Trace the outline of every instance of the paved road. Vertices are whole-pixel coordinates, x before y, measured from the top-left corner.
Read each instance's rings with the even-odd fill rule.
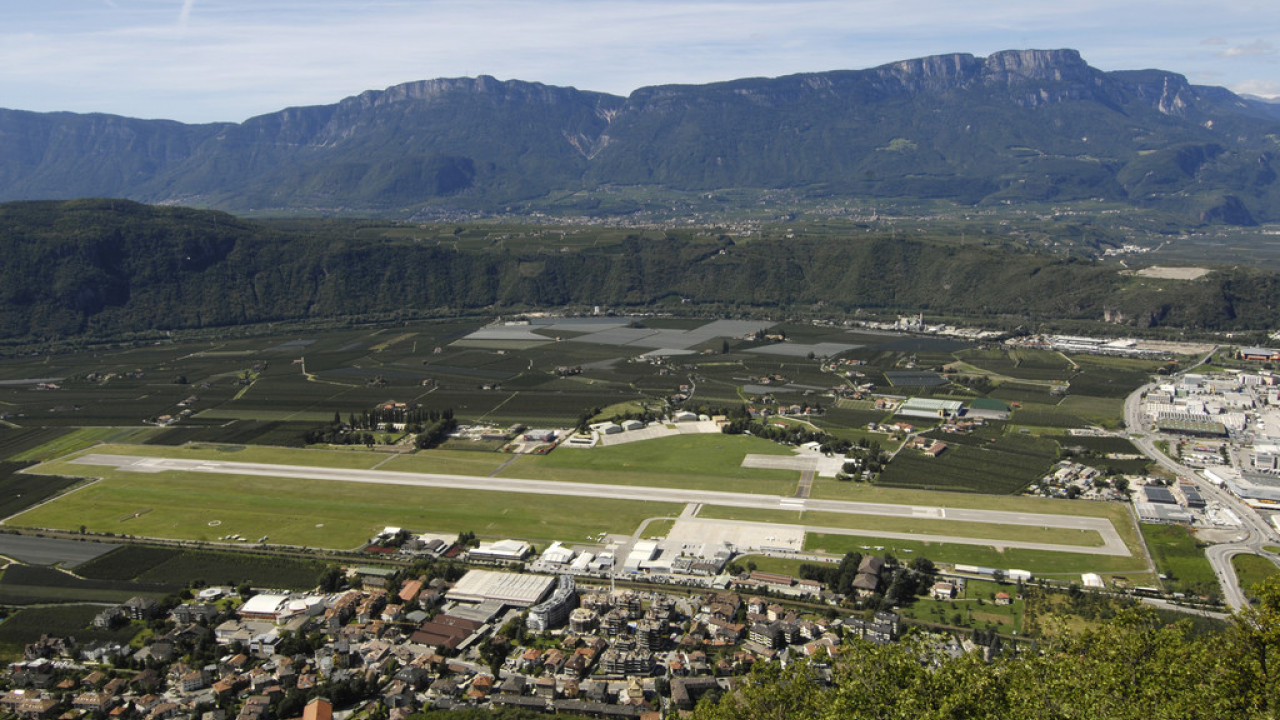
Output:
[[[1240,554],[1249,554],[1257,552],[1253,546],[1242,544],[1223,544],[1207,547],[1206,554],[1222,587],[1225,601],[1233,610],[1240,610],[1248,605],[1247,597],[1239,585],[1232,561],[1233,556]]]
[[[1000,511],[807,499],[715,491],[619,485],[606,485],[538,480],[346,469],[305,466],[160,458],[119,455],[90,454],[72,461],[77,464],[116,467],[122,470],[141,472],[177,471],[366,483],[556,495],[688,504],[699,504],[795,511],[812,511],[1065,529],[1097,532],[1103,540],[1102,546],[1086,548],[1074,545],[1023,544],[1029,547],[1076,553],[1129,556],[1130,552],[1109,520],[1105,518],[1049,515]],[[997,541],[1003,547],[1022,547],[1015,542]],[[976,544],[991,545],[993,541],[987,540]],[[916,534],[913,539],[931,539]]]

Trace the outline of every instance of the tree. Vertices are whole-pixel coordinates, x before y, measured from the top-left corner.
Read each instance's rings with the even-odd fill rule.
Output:
[[[319,590],[324,593],[330,593],[335,592],[340,589],[345,585],[345,575],[340,566],[330,565],[323,571],[318,579],[317,584]]]
[[[916,572],[921,573],[927,576],[932,576],[936,574],[936,566],[931,560],[923,556],[917,556],[910,562],[909,567]]]

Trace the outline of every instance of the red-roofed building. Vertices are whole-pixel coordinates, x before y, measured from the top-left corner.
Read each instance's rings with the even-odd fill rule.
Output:
[[[316,698],[309,702],[304,709],[302,720],[333,720],[333,707],[331,702],[323,698]]]
[[[411,580],[404,583],[403,584],[398,595],[402,603],[407,604],[414,602],[417,598],[422,589],[423,585],[422,580]]]

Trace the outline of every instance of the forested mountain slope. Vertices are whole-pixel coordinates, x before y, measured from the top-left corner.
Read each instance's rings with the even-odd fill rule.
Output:
[[[916,311],[1026,323],[1057,320],[1110,320],[1137,327],[1170,326],[1198,329],[1263,329],[1280,324],[1280,276],[1247,268],[1220,270],[1194,281],[1163,281],[1122,274],[1114,266],[994,247],[880,237],[797,239],[741,243],[691,232],[662,239],[633,237],[569,249],[553,243],[495,243],[479,249],[460,249],[451,243],[361,234],[353,223],[297,229],[242,220],[221,212],[147,206],[117,199],[0,204],[0,338],[31,339],[116,335],[144,331],[393,314],[421,315],[599,305],[621,312],[667,309],[716,314],[809,310],[828,316],[863,310]]]

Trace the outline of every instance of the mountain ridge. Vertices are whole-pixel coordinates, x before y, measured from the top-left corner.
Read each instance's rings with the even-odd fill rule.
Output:
[[[404,218],[425,207],[454,207],[483,213],[512,208],[537,211],[551,197],[609,187],[642,186],[661,192],[707,192],[726,188],[791,189],[828,197],[935,199],[974,205],[1102,199],[1167,210],[1189,221],[1246,224],[1280,218],[1280,185],[1274,181],[1280,109],[1161,70],[1101,71],[1089,65],[1076,50],[1007,50],[984,57],[958,53],[899,61],[864,70],[843,70],[697,84],[640,87],[627,97],[489,76],[421,80],[363,92],[327,105],[291,107],[238,122],[196,125],[95,114],[0,112],[0,201],[115,196],[146,202],[190,204],[233,211],[268,208],[303,212],[323,208]],[[1203,161],[1186,166],[1188,152]]]
[[[153,336],[159,332],[278,322],[340,323],[350,319],[428,317],[603,306],[620,313],[661,311],[712,316],[782,315],[920,312],[958,317],[1001,328],[1121,324],[1132,330],[1175,328],[1196,332],[1261,332],[1280,324],[1280,274],[1246,266],[1219,268],[1195,281],[1151,279],[1122,272],[1115,265],[1029,251],[1021,244],[994,236],[964,245],[937,238],[863,234],[759,238],[744,243],[700,228],[620,235],[614,228],[584,231],[596,237],[570,247],[536,236],[489,243],[487,228],[460,242],[461,225],[404,226],[360,221],[254,221],[217,211],[143,205],[122,199],[0,203],[0,348],[65,341]]]

